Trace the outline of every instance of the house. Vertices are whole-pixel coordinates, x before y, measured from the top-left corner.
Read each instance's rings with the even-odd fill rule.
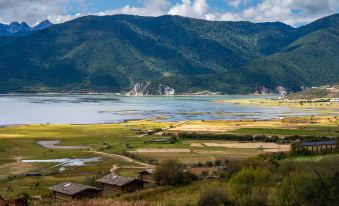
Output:
[[[55,198],[67,200],[78,199],[91,198],[95,197],[99,195],[101,191],[101,189],[94,187],[86,185],[75,183],[64,182],[54,186],[50,187],[49,189],[53,191],[53,195]]]
[[[140,171],[139,174],[139,179],[143,182],[147,184],[155,184],[156,182],[154,175],[155,171],[155,169],[145,169],[147,170]]]
[[[336,141],[323,141],[319,142],[303,142],[297,145],[297,150],[305,149],[309,150],[313,152],[333,151],[337,149],[337,146],[338,142]]]
[[[112,173],[111,173],[97,180],[98,182],[102,183],[102,186],[103,190],[105,193],[110,192],[133,192],[137,190],[143,189],[143,186],[144,182],[138,179],[127,177],[120,176],[116,174]]]

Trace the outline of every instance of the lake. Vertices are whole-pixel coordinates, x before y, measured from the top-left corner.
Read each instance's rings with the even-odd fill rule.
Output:
[[[10,94],[12,95],[0,95],[0,125],[31,124],[79,124],[102,123],[112,123],[135,119],[153,118],[157,121],[166,121],[189,120],[199,119],[200,120],[227,120],[250,119],[268,119],[289,116],[310,115],[317,114],[317,110],[297,109],[278,107],[246,106],[229,103],[216,103],[215,100],[236,99],[273,98],[266,96],[244,96],[238,95],[216,96],[162,96],[140,97],[130,97],[120,96],[113,94],[95,94],[91,95],[77,94],[40,94],[18,95]]]

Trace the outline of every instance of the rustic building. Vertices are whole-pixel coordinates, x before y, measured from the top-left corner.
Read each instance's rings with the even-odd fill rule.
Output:
[[[124,177],[111,173],[113,174],[109,174],[97,180],[98,182],[102,183],[102,187],[104,192],[106,193],[109,192],[133,192],[137,190],[143,189],[143,186],[144,182],[138,179],[126,177]]]
[[[50,187],[49,189],[53,191],[53,194],[55,198],[68,200],[73,199],[78,199],[91,198],[95,197],[99,195],[101,191],[101,189],[94,187],[81,184],[73,183],[60,183],[60,184]]]
[[[297,150],[301,151],[299,150],[305,149],[309,150],[313,152],[320,152],[329,151],[333,151],[337,149],[337,141],[322,141],[320,142],[303,142],[297,145]]]

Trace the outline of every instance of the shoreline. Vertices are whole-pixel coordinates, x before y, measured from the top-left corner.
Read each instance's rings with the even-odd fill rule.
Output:
[[[258,106],[268,106],[285,107],[301,109],[321,109],[319,110],[326,109],[332,109],[336,110],[339,109],[339,102],[303,102],[303,100],[295,100],[291,101],[287,100],[282,100],[262,99],[255,99],[251,100],[247,99],[239,99],[237,100],[217,100],[214,102],[219,103],[232,103],[241,105]]]
[[[207,96],[205,97],[214,96],[252,96],[261,97],[259,96],[266,97],[276,97],[279,95],[275,94],[225,94],[204,94],[186,93],[182,93],[171,95],[136,95],[132,96],[121,93],[113,92],[11,92],[7,93],[0,93],[0,96],[8,95],[6,96],[15,95],[114,95],[124,97],[182,97],[189,96],[187,97],[194,96],[203,96],[201,97]]]

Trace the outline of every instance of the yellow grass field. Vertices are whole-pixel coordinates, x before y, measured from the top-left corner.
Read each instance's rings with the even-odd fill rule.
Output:
[[[299,130],[303,128],[318,126],[327,127],[339,127],[339,119],[335,116],[314,116],[312,117],[286,117],[281,119],[263,120],[242,120],[238,121],[228,120],[230,121],[224,120],[202,121],[200,120],[188,121],[173,128],[167,129],[166,131],[171,133],[180,132],[190,132],[213,133],[231,133],[236,131],[236,130],[248,128],[275,129],[280,129]]]

